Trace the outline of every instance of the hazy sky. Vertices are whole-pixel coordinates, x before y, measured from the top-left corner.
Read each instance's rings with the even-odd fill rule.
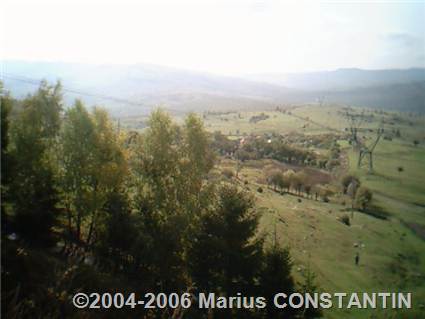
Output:
[[[43,60],[107,63],[150,63],[225,74],[235,74],[323,70],[344,67],[375,68],[404,68],[425,65],[425,1],[330,1],[234,0],[194,1],[160,0],[149,1],[133,0],[1,0],[1,29],[0,54],[5,59]]]

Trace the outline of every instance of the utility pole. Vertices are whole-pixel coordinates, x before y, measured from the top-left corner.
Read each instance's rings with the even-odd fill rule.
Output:
[[[350,112],[347,109],[345,116],[349,126],[350,134],[350,142],[353,146],[354,147],[358,147],[360,144],[357,134],[362,123],[363,123],[364,119],[364,111],[363,111],[359,114],[354,113]]]
[[[322,107],[324,105],[325,99],[326,98],[323,94],[323,96],[318,97],[317,101],[318,101],[320,107]]]
[[[367,146],[362,146],[359,152],[358,164],[358,168],[360,168],[362,163],[366,159],[367,159],[369,163],[369,167],[368,172],[371,173],[373,172],[373,152],[381,137],[384,131],[384,129],[382,128],[378,128],[377,132],[377,136],[375,140],[371,145]]]

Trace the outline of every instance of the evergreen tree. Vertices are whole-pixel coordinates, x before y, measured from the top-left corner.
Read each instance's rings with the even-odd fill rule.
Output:
[[[11,178],[10,172],[12,171],[12,159],[9,154],[9,121],[10,113],[12,109],[12,99],[7,95],[2,95],[0,98],[1,124],[1,171],[0,175],[1,181],[1,201],[0,205],[1,213],[1,225],[3,232],[7,229],[5,228],[7,219],[6,208],[5,202],[9,201],[8,200],[7,195],[7,191]],[[0,81],[0,90],[2,90],[2,84]]]
[[[303,274],[303,281],[301,285],[301,292],[303,295],[307,294],[314,295],[314,293],[318,293],[319,289],[315,281],[316,275],[311,269],[309,264]],[[322,317],[322,310],[319,308],[308,307],[310,308],[305,308],[303,309],[301,314],[301,318],[306,319],[311,319],[318,318]]]
[[[109,194],[103,209],[104,213],[101,217],[101,222],[98,231],[96,246],[96,253],[102,268],[115,273],[122,273],[128,275],[138,267],[134,265],[135,260],[133,254],[133,248],[137,245],[138,233],[139,232],[137,219],[131,212],[126,192],[118,191]]]
[[[288,296],[295,291],[294,284],[291,274],[291,269],[292,265],[290,255],[288,249],[282,249],[275,245],[273,248],[268,249],[265,253],[263,264],[263,268],[260,275],[260,285],[261,295],[265,297],[268,302],[267,304],[266,311],[267,318],[291,318],[295,317],[295,313],[293,309],[290,308],[280,309],[274,306],[273,301],[275,294],[282,292],[287,294]]]
[[[203,291],[222,293],[233,297],[238,292],[251,293],[255,292],[256,280],[261,265],[262,247],[262,241],[255,237],[258,224],[258,215],[253,208],[253,199],[233,185],[223,185],[218,191],[216,207],[202,215],[199,221],[199,226],[194,233],[191,247],[189,251],[189,257],[190,271],[194,281]]]

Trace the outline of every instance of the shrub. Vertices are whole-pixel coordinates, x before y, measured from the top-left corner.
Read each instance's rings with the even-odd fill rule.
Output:
[[[343,215],[342,217],[341,215],[340,221],[344,224],[348,226],[350,226],[350,219],[348,215]]]
[[[234,175],[234,172],[230,169],[226,168],[222,170],[222,174],[227,178],[231,179]]]
[[[263,188],[262,187],[258,187],[257,192],[262,193],[263,193]]]
[[[334,194],[333,191],[326,186],[320,185],[316,185],[315,188],[315,190],[324,202],[328,202],[330,201],[329,198],[331,196]]]
[[[346,175],[342,178],[341,183],[343,188],[343,192],[345,195],[350,184],[351,184],[354,182],[358,185],[360,185],[360,181],[359,180],[356,176],[352,175]]]
[[[357,192],[355,197],[355,201],[356,205],[360,210],[365,211],[365,210],[372,200],[373,195],[371,191],[368,188],[364,187],[360,187],[360,188]]]

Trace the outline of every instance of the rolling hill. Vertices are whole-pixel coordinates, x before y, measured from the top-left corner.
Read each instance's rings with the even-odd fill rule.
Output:
[[[64,87],[64,98],[67,103],[72,103],[74,99],[81,98],[89,105],[103,105],[116,116],[130,116],[147,114],[153,107],[162,106],[175,113],[195,111],[234,109],[249,110],[274,108],[278,105],[294,103],[308,103],[317,101],[318,97],[325,97],[326,102],[421,112],[425,112],[425,69],[391,70],[370,71],[355,69],[343,69],[335,71],[301,74],[248,76],[244,78],[230,77],[146,64],[125,65],[113,64],[85,64],[49,62],[2,61],[2,80],[6,89],[12,92],[14,96],[21,97],[33,91],[42,78],[52,83],[60,79]]]

